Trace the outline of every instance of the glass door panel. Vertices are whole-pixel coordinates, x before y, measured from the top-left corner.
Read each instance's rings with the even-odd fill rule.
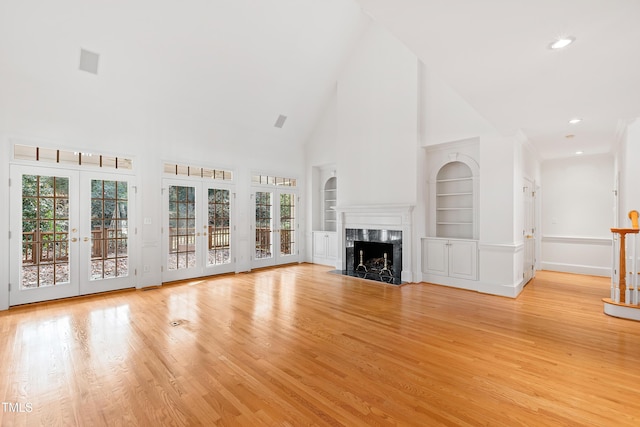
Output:
[[[164,231],[166,262],[163,274],[163,281],[179,280],[234,271],[235,265],[232,254],[233,246],[233,193],[230,189],[194,181],[165,179],[165,193],[166,219]]]
[[[295,199],[296,195],[292,193],[280,193],[280,243],[279,256],[284,257],[295,255],[297,254],[296,241],[296,212]]]
[[[208,191],[208,250],[207,265],[221,265],[231,263],[230,244],[230,203],[229,190],[210,188]]]
[[[168,190],[168,249],[166,267],[169,272],[174,271],[179,272],[183,270],[193,269],[197,267],[196,262],[197,251],[196,242],[196,189],[194,186],[180,185],[169,185]],[[185,277],[189,277],[188,272]],[[177,277],[182,276],[179,273]]]
[[[92,209],[91,216],[91,269],[90,280],[99,280],[107,278],[121,277],[129,275],[128,260],[128,229],[127,225],[128,199],[128,184],[124,181],[91,180],[92,187],[91,204]]]
[[[129,231],[129,222],[131,218],[131,177],[114,174],[104,174],[55,168],[47,168],[11,165],[11,182],[10,199],[11,254],[15,254],[16,260],[12,260],[10,276],[11,280],[10,305],[62,298],[135,286],[129,252],[133,237]]]
[[[130,202],[133,198],[130,177],[111,174],[81,173],[82,213],[83,220],[82,227],[81,293],[86,294],[126,288],[135,286],[130,251],[135,234],[130,232],[134,204]]]
[[[21,288],[36,288],[64,284],[70,282],[68,249],[69,235],[69,177],[63,177],[32,175],[22,175],[22,200],[23,206],[22,213],[23,217],[22,224],[23,247]]]
[[[297,236],[297,194],[280,190],[272,191],[255,191],[255,246],[252,267],[257,268],[298,261]]]
[[[269,192],[255,192],[255,243],[254,260],[263,260],[273,258],[273,193]]]
[[[79,285],[76,272],[77,266],[77,173],[68,171],[45,168],[28,168],[12,165],[10,198],[11,202],[11,253],[17,258],[11,261],[10,284],[11,282],[10,304],[14,305],[78,295]]]
[[[206,212],[207,224],[203,226],[206,246],[205,255],[205,274],[214,274],[234,271],[232,235],[233,223],[232,219],[233,201],[233,194],[229,188],[205,187],[204,190],[206,197],[207,203],[205,207]]]

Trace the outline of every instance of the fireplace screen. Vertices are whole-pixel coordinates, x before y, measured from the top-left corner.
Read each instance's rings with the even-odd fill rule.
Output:
[[[346,229],[345,237],[346,249],[346,270],[343,274],[394,284],[401,284],[402,262],[402,232],[394,230],[378,230]]]

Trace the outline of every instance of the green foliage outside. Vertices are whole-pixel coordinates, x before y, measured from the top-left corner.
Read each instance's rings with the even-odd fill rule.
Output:
[[[28,233],[38,230],[42,233],[67,233],[69,224],[69,178],[63,177],[28,175],[22,175],[22,203],[23,233]],[[118,223],[120,229],[127,219],[128,186],[126,182],[114,181],[92,180],[91,197],[92,228],[111,227]],[[115,223],[116,219],[121,221]]]

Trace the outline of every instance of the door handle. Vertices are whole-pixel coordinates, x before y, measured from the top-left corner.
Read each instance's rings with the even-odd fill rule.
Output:
[[[71,240],[71,242],[76,242],[79,240],[77,238],[73,237]]]
[[[84,242],[88,242],[89,240],[89,238],[88,237],[84,237],[83,240]]]

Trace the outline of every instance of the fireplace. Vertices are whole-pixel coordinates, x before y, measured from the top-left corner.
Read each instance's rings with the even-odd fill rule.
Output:
[[[402,205],[384,204],[382,205],[353,205],[336,207],[337,217],[337,231],[338,245],[342,253],[336,263],[336,272],[398,285],[413,282],[414,275],[413,271],[412,238],[412,227],[413,205]],[[362,259],[367,271],[363,268],[357,268],[360,263],[360,250],[363,250]],[[385,270],[385,253],[387,253]]]
[[[393,284],[401,284],[402,256],[402,231],[393,230],[345,229],[345,235],[347,267],[343,274]]]

